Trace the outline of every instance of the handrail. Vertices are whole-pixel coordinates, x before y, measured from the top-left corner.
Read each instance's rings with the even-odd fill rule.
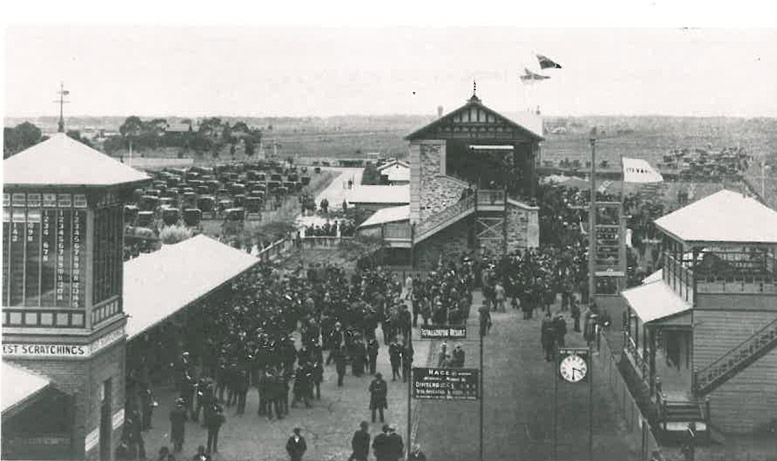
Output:
[[[701,370],[695,372],[695,391],[700,391],[720,377],[724,375],[736,366],[746,360],[763,347],[760,343],[754,352],[751,348],[749,355],[742,353],[747,351],[747,346],[752,347],[754,341],[758,341],[764,333],[771,329],[777,329],[777,318],[747,338],[735,347],[731,349],[725,354]],[[725,366],[724,364],[728,365],[730,362],[731,366]],[[777,340],[776,334],[774,340]]]
[[[417,236],[419,237],[423,236],[430,231],[434,229],[439,225],[467,210],[475,207],[475,195],[471,195],[430,216],[419,223],[417,231]]]
[[[504,190],[498,190],[478,189],[476,192],[478,205],[491,205],[495,206],[500,205],[504,205],[506,202],[506,195]]]

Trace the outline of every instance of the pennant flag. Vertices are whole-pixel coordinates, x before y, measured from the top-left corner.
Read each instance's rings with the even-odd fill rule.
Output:
[[[70,94],[69,90],[63,90],[62,94],[64,95],[68,95]]]
[[[539,62],[540,66],[541,69],[554,68],[562,69],[561,65],[543,55],[537,54],[536,56]]]
[[[650,165],[647,161],[640,159],[627,158],[623,157],[622,162],[623,166],[624,182],[629,183],[654,183],[663,181],[662,175]]]
[[[528,83],[533,82],[545,80],[550,78],[550,77],[538,74],[529,70],[527,67],[523,70],[525,71],[524,75],[521,75],[520,78],[523,81]]]

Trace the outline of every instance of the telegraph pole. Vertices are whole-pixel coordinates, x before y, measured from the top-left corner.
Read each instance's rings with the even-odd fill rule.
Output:
[[[60,110],[58,124],[58,132],[63,133],[65,132],[65,128],[63,110],[64,104],[69,103],[69,101],[67,101],[63,98],[67,95],[69,95],[69,91],[64,89],[64,85],[62,81],[60,84],[60,90],[56,93],[59,94],[59,100],[53,101],[58,104],[59,104]]]
[[[588,267],[589,277],[588,281],[589,295],[589,310],[594,304],[596,284],[595,277],[595,271],[596,267],[595,262],[596,240],[596,180],[596,141],[597,131],[595,126],[590,133],[589,139],[591,150],[590,185],[589,226]]]

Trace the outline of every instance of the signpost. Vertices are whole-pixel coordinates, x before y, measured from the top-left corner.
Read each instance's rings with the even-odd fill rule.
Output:
[[[418,399],[445,400],[478,400],[480,390],[479,369],[435,368],[413,368],[413,398]]]
[[[483,336],[480,335],[480,369],[462,368],[412,368],[412,378],[409,383],[412,388],[408,387],[408,433],[407,444],[409,457],[412,444],[410,427],[411,423],[411,399],[428,400],[467,401],[479,401],[480,407],[480,428],[479,459],[483,461],[483,398],[482,394],[483,384]],[[420,326],[420,339],[432,340],[467,339],[467,325],[442,325]]]

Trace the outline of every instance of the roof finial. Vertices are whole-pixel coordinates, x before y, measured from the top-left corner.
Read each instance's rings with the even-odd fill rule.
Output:
[[[64,100],[64,96],[69,95],[69,91],[64,89],[64,85],[62,81],[60,84],[60,90],[58,93],[60,96],[59,100],[53,102],[60,104],[60,113],[58,123],[58,132],[63,133],[65,132],[65,128],[63,112],[63,105],[70,102]]]
[[[480,102],[480,100],[477,96],[476,94],[477,88],[476,80],[473,77],[473,92],[472,97],[468,100],[471,102]]]

